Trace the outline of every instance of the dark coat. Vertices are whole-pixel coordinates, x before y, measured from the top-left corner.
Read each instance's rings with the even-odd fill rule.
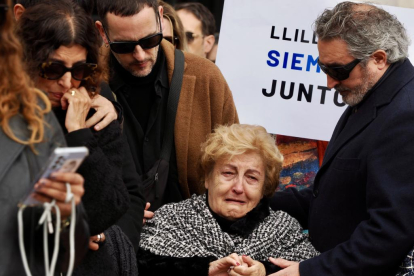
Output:
[[[401,64],[395,64],[388,76],[382,78],[367,98],[356,108],[347,108],[338,123],[327,149],[322,166],[315,179],[313,188],[299,192],[291,190],[283,193],[276,193],[271,204],[273,209],[282,209],[299,219],[304,227],[308,226],[312,242],[316,249],[323,253],[319,256],[300,263],[300,276],[316,275],[320,276],[331,275],[339,276],[343,275],[364,276],[394,275],[405,256],[414,244],[414,171],[412,167],[414,162],[414,69],[408,59]]]
[[[129,206],[129,199],[127,189],[122,179],[123,151],[124,143],[119,122],[115,121],[111,122],[107,127],[97,132],[92,128],[86,128],[67,133],[65,126],[66,111],[57,108],[54,112],[60,123],[63,130],[66,134],[65,138],[69,147],[86,146],[89,150],[89,154],[79,168],[77,172],[83,176],[85,180],[85,193],[82,199],[89,221],[91,235],[98,235],[117,222],[120,217],[126,212]],[[90,112],[89,116],[93,113]]]
[[[123,146],[123,158],[122,177],[129,194],[130,205],[127,211],[116,223],[122,230],[129,239],[134,247],[135,252],[138,250],[139,240],[142,227],[143,218],[146,201],[143,195],[143,191],[141,185],[139,185],[140,181],[140,177],[136,171],[134,162],[130,148],[125,135],[122,135],[124,141]],[[123,112],[122,107],[116,100],[107,84],[103,83],[101,86],[101,95],[112,102],[117,110],[118,114],[118,119],[121,123],[121,129],[123,126]]]

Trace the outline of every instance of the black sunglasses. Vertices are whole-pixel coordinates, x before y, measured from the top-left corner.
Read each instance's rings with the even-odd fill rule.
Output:
[[[318,57],[318,64],[324,73],[328,75],[334,79],[340,81],[344,80],[348,78],[350,73],[355,67],[358,64],[363,60],[359,59],[356,59],[349,63],[345,65],[341,66],[327,66],[321,63]]]
[[[188,32],[185,32],[186,37],[187,41],[188,44],[189,42],[189,44],[193,42],[195,38],[200,37],[198,36],[204,37],[204,36],[200,34],[196,34],[192,32],[186,31]]]
[[[119,54],[125,54],[134,52],[136,46],[138,45],[143,49],[149,49],[153,48],[157,46],[162,42],[163,36],[162,31],[148,36],[137,41],[124,41],[114,42],[110,41],[108,34],[105,27],[103,25],[104,32],[108,40],[108,42],[112,51]],[[157,18],[159,23],[159,26],[161,26],[159,13],[156,14],[158,14]]]
[[[2,25],[5,21],[9,7],[7,4],[0,4],[0,25]]]
[[[170,42],[171,44],[175,45],[177,44],[179,40],[178,37],[167,36],[163,36],[163,38]]]
[[[83,63],[76,65],[71,68],[68,68],[62,64],[57,62],[45,62],[41,64],[39,76],[46,79],[51,80],[55,80],[59,79],[67,72],[71,72],[72,77],[76,80],[81,81],[91,79],[97,67],[97,64],[91,63]]]

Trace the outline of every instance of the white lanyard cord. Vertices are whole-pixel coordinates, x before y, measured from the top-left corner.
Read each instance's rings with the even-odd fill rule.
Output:
[[[45,209],[39,221],[39,225],[43,224],[43,242],[44,252],[45,270],[46,276],[53,276],[56,266],[59,249],[61,221],[60,211],[54,199],[51,203],[43,203],[44,209]],[[76,211],[75,200],[70,188],[70,184],[66,183],[67,195],[65,202],[71,202],[71,208],[70,237],[70,256],[67,276],[71,276],[74,267],[75,251],[75,245],[74,247],[75,239]],[[24,245],[23,212],[26,206],[20,206],[18,213],[18,223],[19,245],[21,255],[24,268],[27,276],[32,276],[28,263]],[[52,260],[49,268],[48,236],[48,232],[51,234],[55,232],[55,242]],[[53,230],[52,219],[52,208],[55,208],[56,216],[56,223],[55,230]]]

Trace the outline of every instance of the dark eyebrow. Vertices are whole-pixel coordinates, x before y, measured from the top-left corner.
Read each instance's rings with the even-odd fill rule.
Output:
[[[50,58],[49,61],[62,64],[64,65],[64,62],[63,61],[58,59]],[[72,65],[72,67],[80,64],[86,63],[86,60],[80,60],[82,61],[78,61]]]
[[[136,42],[143,39],[147,38],[153,35],[160,33],[161,32],[155,31],[152,33],[151,33],[144,37],[139,39],[139,40],[119,40],[115,39],[112,41],[110,42]]]
[[[327,67],[341,67],[345,65],[347,64],[340,64],[335,62],[333,63],[326,63],[320,62],[321,64]]]

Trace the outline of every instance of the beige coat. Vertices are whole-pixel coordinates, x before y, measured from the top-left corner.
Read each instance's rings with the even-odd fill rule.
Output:
[[[200,156],[200,146],[205,140],[207,135],[212,132],[215,126],[223,124],[229,125],[239,122],[236,109],[231,92],[223,76],[217,66],[212,62],[204,58],[185,52],[185,63],[182,87],[176,118],[174,138],[175,142],[178,172],[180,185],[184,196],[187,198],[192,194],[201,194],[204,190],[204,186],[199,184],[196,171],[197,163]],[[166,58],[169,82],[171,82],[174,66],[174,46],[167,41],[163,41],[161,46],[164,51]]]

